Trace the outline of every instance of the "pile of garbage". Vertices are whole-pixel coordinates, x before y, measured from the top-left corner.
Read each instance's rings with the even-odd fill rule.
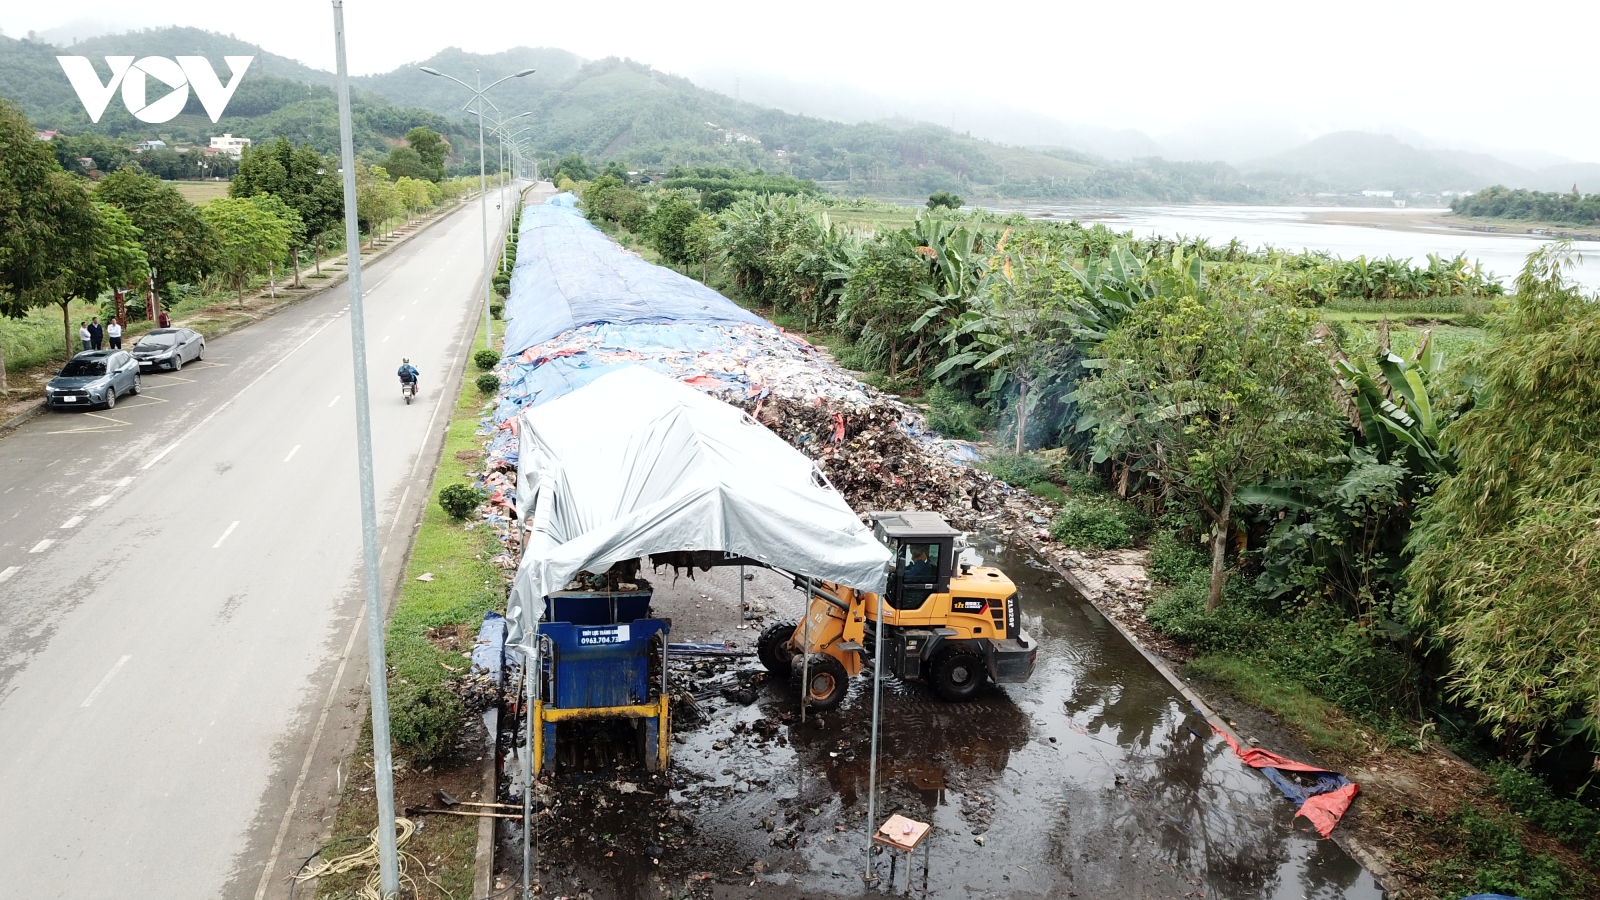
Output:
[[[976,447],[932,433],[917,408],[860,382],[822,350],[762,320],[703,285],[664,267],[652,266],[597,231],[561,196],[549,204],[530,207],[522,218],[520,246],[507,303],[507,347],[497,372],[502,386],[478,433],[488,439],[486,470],[481,483],[488,495],[488,521],[507,548],[493,563],[510,574],[521,558],[520,529],[514,525],[519,413],[580,389],[619,366],[643,366],[735,404],[810,458],[856,512],[913,508],[941,513],[956,528],[1016,537],[1037,545],[1061,567],[1102,576],[1088,586],[1098,599],[1125,600],[1138,618],[1146,585],[1137,582],[1143,559],[1101,566],[1093,554],[1081,554],[1052,541],[1048,529],[1055,512],[1053,506],[978,469]],[[595,410],[596,427],[603,427],[606,410]]]

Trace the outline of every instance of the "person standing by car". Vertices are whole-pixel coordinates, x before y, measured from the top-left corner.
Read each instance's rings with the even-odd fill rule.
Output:
[[[86,323],[80,321],[80,330],[79,335],[83,351],[88,351],[92,349],[91,343],[92,339],[92,335]]]
[[[113,319],[107,324],[105,333],[111,349],[121,349],[122,345],[122,326],[117,320]]]
[[[98,318],[93,316],[88,327],[92,349],[97,350],[102,349],[104,331],[102,327],[98,322]]]
[[[162,309],[159,314],[158,321],[159,327],[164,329],[171,327],[169,316],[166,310]]]

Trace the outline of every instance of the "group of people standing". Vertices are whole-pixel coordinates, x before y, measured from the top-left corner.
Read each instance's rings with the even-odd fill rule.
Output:
[[[103,326],[99,323],[97,316],[86,322],[81,322],[79,335],[83,351],[100,350],[107,341],[110,349],[121,349],[123,328],[120,323],[113,319]],[[170,328],[170,321],[166,310],[161,310],[158,325],[162,328]]]
[[[96,317],[86,323],[80,322],[80,337],[83,351],[102,349],[103,343],[108,340],[111,349],[121,349],[122,327],[116,320],[112,320],[103,328]]]

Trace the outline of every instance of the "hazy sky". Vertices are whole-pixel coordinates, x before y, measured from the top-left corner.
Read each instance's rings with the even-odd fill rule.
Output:
[[[586,57],[629,56],[674,73],[733,67],[796,79],[858,84],[880,93],[924,97],[956,92],[990,97],[1070,121],[1141,129],[1155,135],[1215,115],[1285,118],[1310,129],[1406,127],[1443,139],[1543,151],[1600,162],[1600,89],[1595,88],[1592,41],[1600,31],[1600,1],[1548,0],[1540,3],[1380,0],[1091,3],[1002,1],[901,3],[814,0],[804,3],[616,0],[596,6],[487,0],[474,4],[349,0],[346,5],[352,71],[359,74],[388,70],[451,45],[487,53],[519,45],[562,47]],[[12,37],[82,21],[138,26],[179,24],[229,33],[315,66],[332,69],[331,7],[326,0],[277,0],[273,3],[76,0],[70,4],[7,3],[0,25]]]

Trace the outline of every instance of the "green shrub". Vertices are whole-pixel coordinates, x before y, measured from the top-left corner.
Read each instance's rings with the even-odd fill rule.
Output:
[[[1503,815],[1464,806],[1442,819],[1420,813],[1417,818],[1424,827],[1432,826],[1435,838],[1455,851],[1430,865],[1430,886],[1442,895],[1453,896],[1483,892],[1492,892],[1534,900],[1562,900],[1581,895],[1593,880],[1581,873],[1569,872],[1550,854],[1532,852],[1523,844],[1520,830],[1515,822],[1503,821]]]
[[[1053,479],[1071,494],[1080,496],[1106,493],[1106,486],[1097,474],[1077,469],[1070,461],[1056,466]]]
[[[390,698],[390,727],[393,741],[411,754],[414,762],[428,762],[446,754],[459,731],[466,711],[457,694],[444,684],[419,685],[401,684],[392,688]]]
[[[498,376],[491,372],[485,372],[478,375],[475,380],[476,387],[485,395],[491,395],[498,391],[500,385]]]
[[[494,299],[491,303],[490,308],[492,317],[497,320],[503,319],[505,307],[503,301],[499,299]]]
[[[1178,532],[1170,529],[1164,529],[1153,535],[1150,541],[1147,571],[1152,581],[1172,583],[1181,580],[1193,570],[1207,568],[1209,564],[1205,552],[1198,546],[1180,538]]]
[[[486,371],[491,369],[500,361],[500,355],[491,349],[480,349],[474,352],[472,359],[474,364],[478,369]]]
[[[1049,502],[1060,505],[1068,502],[1069,498],[1067,493],[1054,483],[1047,481],[1039,481],[1027,485],[1026,489],[1031,493]]]
[[[1487,770],[1494,779],[1496,793],[1512,808],[1548,834],[1579,851],[1592,866],[1600,867],[1600,812],[1571,799],[1556,797],[1545,783],[1535,775],[1504,763],[1491,763]]]
[[[1127,505],[1090,501],[1078,498],[1065,498],[1062,508],[1050,526],[1051,537],[1072,547],[1087,549],[1114,549],[1130,546],[1134,539],[1134,530],[1130,526],[1125,512],[1117,507]]]
[[[466,520],[486,499],[485,492],[464,482],[447,486],[440,491],[439,498],[440,505],[451,518],[458,521]]]
[[[1021,486],[1049,479],[1049,466],[1035,455],[1000,452],[985,459],[981,465],[983,470],[1010,485]]]
[[[941,385],[935,385],[927,391],[925,398],[928,404],[927,423],[930,428],[947,438],[974,441],[982,439],[982,430],[987,424],[987,413],[981,408],[969,402],[960,394]]]
[[[1227,595],[1235,591],[1225,592],[1224,600],[1217,610],[1207,612],[1205,607],[1209,583],[1209,570],[1202,568],[1189,570],[1156,592],[1156,599],[1147,606],[1146,617],[1150,623],[1167,635],[1191,643],[1201,652],[1246,652],[1258,647],[1262,624],[1250,609]]]

